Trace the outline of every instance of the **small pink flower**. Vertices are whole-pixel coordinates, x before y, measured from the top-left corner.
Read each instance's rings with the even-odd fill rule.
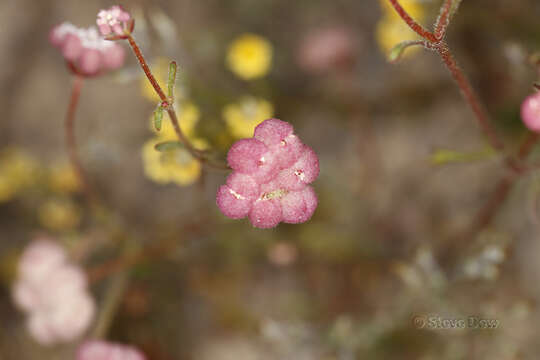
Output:
[[[64,23],[54,27],[49,34],[49,40],[53,46],[58,48],[75,73],[86,77],[98,75],[108,70],[113,70],[123,66],[125,55],[124,49],[120,45],[102,38],[95,27],[87,28],[89,29],[78,28],[69,23]]]
[[[540,132],[540,91],[527,97],[523,102],[521,106],[521,117],[526,127],[530,130],[534,132]]]
[[[290,124],[277,119],[269,119],[258,125],[254,132],[254,138],[240,140],[234,144],[229,151],[227,160],[234,172],[227,178],[227,183],[219,188],[216,199],[217,204],[224,215],[234,219],[248,217],[253,226],[260,228],[271,228],[277,226],[280,222],[293,223],[300,223],[309,220],[317,207],[317,198],[312,188],[308,185],[316,179],[319,173],[319,164],[317,156],[311,148],[301,143]]]
[[[315,30],[308,34],[303,41],[299,49],[297,58],[299,64],[304,70],[314,73],[321,73],[340,68],[342,67],[346,68],[353,64],[355,48],[355,38],[352,33],[348,28],[340,26],[333,26]]]
[[[27,326],[30,333],[35,340],[44,345],[49,345],[73,340],[82,334],[89,326],[95,313],[95,304],[87,290],[87,282],[85,273],[79,268],[69,263],[64,249],[52,240],[44,238],[40,238],[31,243],[24,251],[19,262],[18,271],[18,276],[13,288],[13,299],[17,306],[27,313]]]
[[[116,5],[108,9],[99,11],[97,18],[97,24],[101,35],[106,36],[112,34],[120,35],[124,35],[129,28],[128,23],[131,19],[131,15],[120,6]]]
[[[76,360],[145,360],[146,358],[139,350],[134,347],[120,344],[96,340],[90,340],[92,341],[87,341],[80,345],[77,351]]]

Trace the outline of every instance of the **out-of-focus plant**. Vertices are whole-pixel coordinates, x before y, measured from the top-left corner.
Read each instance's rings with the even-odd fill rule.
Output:
[[[269,41],[261,36],[254,34],[243,34],[237,38],[230,44],[227,55],[227,64],[230,70],[241,79],[247,80],[251,80],[263,77],[268,74],[271,68],[273,53],[272,46]]]
[[[440,13],[434,25],[433,31],[428,30],[417,21],[422,18],[414,7],[408,8],[408,1],[389,0],[385,3],[392,7],[401,19],[415,34],[416,39],[404,41],[396,45],[390,50],[389,59],[392,63],[398,61],[408,49],[420,46],[437,53],[449,71],[475,116],[477,122],[493,151],[501,155],[502,163],[508,170],[507,174],[496,184],[493,196],[481,210],[471,225],[470,229],[458,239],[454,241],[444,249],[452,264],[455,259],[455,255],[463,244],[467,242],[492,221],[517,180],[524,175],[529,173],[534,167],[527,163],[527,158],[538,141],[540,129],[537,125],[540,121],[540,110],[538,95],[533,95],[525,100],[521,108],[522,119],[527,128],[531,131],[521,145],[516,153],[509,152],[506,145],[494,126],[485,108],[479,99],[466,76],[457,63],[446,41],[447,30],[453,17],[456,13],[462,0],[445,0],[440,9]]]

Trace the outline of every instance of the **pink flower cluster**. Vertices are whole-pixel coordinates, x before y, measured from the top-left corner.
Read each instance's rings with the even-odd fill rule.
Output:
[[[145,356],[134,347],[98,340],[84,342],[78,349],[76,359],[79,360],[146,360]]]
[[[255,129],[253,138],[238,140],[229,150],[227,160],[229,165],[234,171],[227,179],[226,184],[221,186],[217,193],[217,205],[223,213],[230,218],[237,219],[248,217],[253,226],[260,228],[271,228],[277,226],[280,222],[291,223],[301,223],[309,220],[317,207],[318,202],[315,192],[309,184],[315,180],[319,173],[319,164],[317,154],[308,146],[303,144],[293,132],[292,124],[276,119],[269,119],[259,124]]]
[[[100,33],[105,36],[112,34],[120,35],[124,35],[128,27],[128,23],[131,19],[131,15],[120,6],[116,5],[108,9],[99,11],[97,18],[97,23]]]
[[[524,101],[521,106],[521,114],[522,120],[528,129],[534,132],[540,132],[540,91],[527,97]]]
[[[95,304],[87,290],[87,281],[83,271],[68,262],[64,249],[53,241],[45,238],[40,238],[32,242],[24,251],[18,265],[18,277],[13,288],[13,296],[15,304],[27,313],[27,326],[31,335],[41,344],[46,345],[70,341],[81,335],[91,323],[95,310]]]
[[[66,60],[77,74],[84,76],[94,76],[109,70],[113,70],[120,67],[124,64],[125,54],[124,49],[119,45],[111,41],[108,41],[101,37],[95,27],[91,27],[87,29],[79,28],[67,22],[56,26],[50,31],[49,38],[51,44],[59,49]]]

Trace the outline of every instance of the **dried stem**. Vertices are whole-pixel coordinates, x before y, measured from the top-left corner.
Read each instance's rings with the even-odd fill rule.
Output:
[[[224,163],[212,161],[205,156],[204,153],[195,148],[182,131],[174,108],[173,104],[170,104],[171,99],[166,96],[163,90],[153,75],[140,49],[132,35],[127,35],[127,39],[146,76],[163,103],[167,104],[166,109],[169,115],[171,122],[179,140],[194,157],[202,163],[216,169],[225,170],[229,170],[229,167]]]
[[[74,77],[70,101],[65,119],[65,143],[71,164],[83,188],[84,193],[88,201],[92,205],[97,205],[97,196],[90,183],[78,155],[77,145],[75,133],[75,116],[82,87],[84,80],[82,76],[75,74]]]

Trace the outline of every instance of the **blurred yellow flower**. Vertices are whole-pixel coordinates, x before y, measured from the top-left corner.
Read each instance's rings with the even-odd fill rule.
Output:
[[[401,42],[408,40],[417,40],[421,38],[402,21],[390,21],[386,19],[378,22],[376,28],[376,40],[382,52],[386,54],[389,54],[393,47]],[[404,52],[403,56],[407,56],[419,50],[421,48],[416,46],[417,47],[411,47]]]
[[[159,84],[165,93],[167,92],[167,84],[170,60],[164,57],[159,57],[154,60],[150,66],[152,73]],[[143,73],[140,79],[140,87],[142,95],[147,99],[157,104],[160,100],[153,87],[147,78]],[[174,90],[175,90],[175,98],[181,98],[183,94],[182,88],[177,84]]]
[[[81,190],[81,184],[76,172],[73,168],[70,163],[58,163],[53,165],[50,169],[48,180],[49,186],[52,191],[60,193],[72,193],[77,192]]]
[[[69,199],[49,199],[38,208],[38,218],[41,225],[51,230],[71,230],[78,226],[81,220],[81,212],[79,207]]]
[[[159,151],[155,149],[155,145],[163,141],[162,137],[156,137],[146,142],[143,147],[142,153],[144,172],[147,177],[155,182],[162,184],[174,183],[181,186],[185,186],[193,184],[201,175],[201,163],[191,155],[185,148],[181,147],[164,151]],[[196,148],[202,150],[207,148],[207,144],[202,139],[193,139],[193,144]]]
[[[176,107],[176,111],[181,130],[188,138],[193,139],[195,127],[199,120],[200,116],[200,112],[198,107],[190,101],[186,101],[179,103]],[[163,117],[161,130],[158,133],[153,124],[153,115],[150,121],[151,130],[163,141],[172,140],[177,140],[178,138],[170,120],[165,112],[164,119]]]
[[[425,17],[425,11],[421,4],[421,1],[417,0],[400,0],[400,4],[408,13],[415,20],[419,21]],[[402,21],[398,14],[388,0],[380,0],[381,8],[382,6],[383,16],[389,20]]]
[[[254,34],[243,34],[234,40],[229,47],[226,60],[230,70],[239,77],[245,80],[249,80],[265,76],[269,71],[271,67],[273,50],[269,41],[262,37]]]
[[[222,114],[229,129],[232,135],[238,138],[245,138],[253,136],[254,128],[260,123],[265,120],[273,117],[274,113],[274,109],[272,104],[266,100],[253,97],[244,97],[237,103],[230,104],[224,107]]]
[[[382,17],[376,25],[375,38],[382,52],[388,54],[393,47],[401,42],[409,40],[417,40],[421,37],[408,27],[408,26],[399,16],[388,0],[380,0],[383,13]],[[405,10],[419,23],[425,19],[426,13],[419,0],[403,0],[399,2]],[[414,53],[419,50],[419,47],[410,47],[404,54],[404,57]]]
[[[35,183],[38,175],[39,167],[36,161],[30,156],[21,150],[14,148],[7,148],[0,153],[0,202],[5,202],[10,200],[19,193],[22,189]]]

